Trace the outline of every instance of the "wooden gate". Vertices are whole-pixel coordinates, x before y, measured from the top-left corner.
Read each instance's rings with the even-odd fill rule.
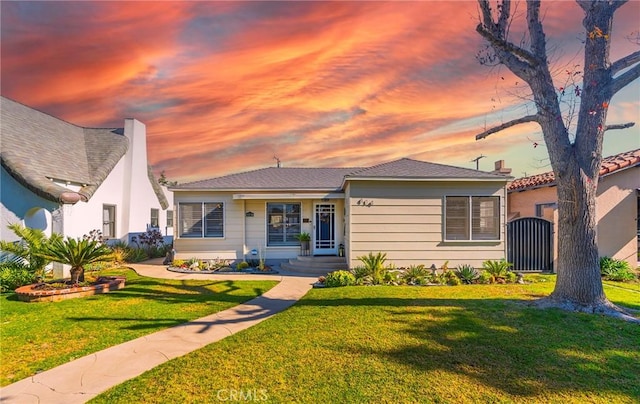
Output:
[[[514,265],[512,270],[521,271],[553,271],[554,252],[553,245],[553,223],[547,220],[536,217],[517,218],[507,224],[507,247],[508,261]]]

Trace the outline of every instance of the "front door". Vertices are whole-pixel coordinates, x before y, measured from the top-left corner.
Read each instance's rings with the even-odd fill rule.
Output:
[[[319,203],[315,205],[314,227],[313,248],[313,255],[337,255],[336,236],[336,205],[332,203]]]

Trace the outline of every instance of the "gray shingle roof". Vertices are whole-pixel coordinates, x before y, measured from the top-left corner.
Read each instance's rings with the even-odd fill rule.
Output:
[[[64,121],[4,97],[0,97],[1,105],[0,133],[2,138],[0,144],[0,159],[3,167],[21,184],[43,198],[58,202],[62,200],[63,194],[69,194],[69,190],[52,182],[51,179],[71,182],[83,185],[77,193],[85,200],[89,200],[97,189],[128,150],[129,141],[124,135],[123,128],[85,128]],[[163,208],[169,205],[163,193],[155,191]]]
[[[359,168],[308,168],[270,167],[267,168],[233,174],[221,177],[181,184],[171,189],[205,189],[228,190],[319,190],[334,191],[340,189],[345,176]]]
[[[351,173],[346,179],[359,178],[392,178],[415,179],[503,179],[506,181],[509,177],[504,176],[504,175],[447,165],[427,162],[406,158],[373,166]]]
[[[471,180],[484,179],[505,180],[512,178],[502,175],[463,168],[414,160],[404,158],[399,160],[366,168],[281,168],[273,167],[238,173],[216,178],[181,184],[171,189],[179,190],[303,190],[341,191],[345,180],[363,180],[379,178],[428,179],[467,179]]]

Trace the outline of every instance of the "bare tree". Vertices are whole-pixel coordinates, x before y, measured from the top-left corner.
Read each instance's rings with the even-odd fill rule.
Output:
[[[519,118],[477,134],[476,139],[482,139],[494,133],[522,123],[535,122],[540,125],[557,185],[559,222],[558,227],[558,274],[556,286],[551,295],[538,302],[541,306],[560,307],[564,309],[608,314],[633,320],[619,308],[609,302],[605,296],[600,275],[596,233],[595,201],[602,155],[603,133],[608,130],[629,127],[634,123],[607,126],[606,119],[610,99],[619,91],[640,76],[640,52],[634,52],[612,63],[609,59],[611,33],[614,14],[627,0],[576,0],[584,14],[583,24],[585,31],[583,76],[575,135],[571,136],[563,117],[559,100],[547,58],[546,41],[540,14],[540,1],[528,0],[526,4],[526,27],[528,35],[528,46],[515,44],[508,39],[512,17],[510,0],[498,2],[495,12],[491,8],[489,0],[478,0],[482,20],[476,30],[487,41],[495,59],[528,84],[531,90],[536,109],[534,114]]]

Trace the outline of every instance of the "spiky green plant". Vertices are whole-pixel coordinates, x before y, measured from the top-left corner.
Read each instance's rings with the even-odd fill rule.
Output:
[[[496,260],[488,260],[483,262],[483,269],[489,273],[495,280],[500,279],[504,280],[507,275],[508,269],[514,265],[508,262],[504,259],[498,261]]]
[[[431,275],[431,271],[426,268],[422,263],[418,265],[411,265],[407,268],[402,276],[407,283],[415,284],[419,284],[421,280],[426,278]]]
[[[456,268],[454,272],[463,283],[467,284],[471,284],[477,279],[478,279],[480,275],[477,270],[470,265],[466,264],[464,265],[460,265]]]
[[[84,281],[84,268],[87,264],[104,261],[111,261],[113,258],[113,251],[107,246],[95,240],[77,239],[69,237],[65,239],[54,239],[39,255],[48,260],[70,265],[71,283],[76,284],[80,281]]]
[[[59,234],[53,233],[51,237],[47,237],[42,230],[25,227],[18,223],[14,223],[7,226],[21,239],[17,242],[0,241],[0,250],[4,252],[20,258],[25,268],[35,276],[44,276],[44,267],[52,261],[38,254],[54,241],[62,239]]]
[[[371,277],[372,283],[375,284],[380,284],[384,282],[385,263],[387,254],[380,252],[374,255],[371,251],[367,256],[361,256],[356,258],[362,262],[365,269]]]

